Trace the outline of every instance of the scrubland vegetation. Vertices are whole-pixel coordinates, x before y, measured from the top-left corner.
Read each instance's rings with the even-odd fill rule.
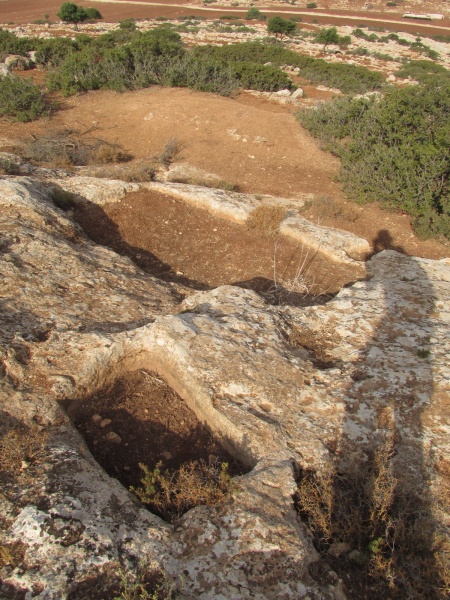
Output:
[[[79,34],[75,39],[63,38],[47,39],[21,38],[0,29],[0,57],[10,54],[22,54],[34,50],[36,63],[47,70],[47,86],[50,91],[59,91],[65,96],[90,90],[109,89],[120,91],[139,89],[155,85],[192,88],[196,90],[229,95],[242,88],[266,91],[295,88],[283,66],[298,67],[303,78],[313,83],[340,89],[346,96],[299,114],[300,122],[342,161],[341,179],[349,195],[359,203],[378,201],[387,208],[405,211],[413,217],[415,230],[421,237],[450,236],[449,142],[450,75],[445,68],[429,60],[408,61],[397,74],[401,78],[412,77],[421,84],[402,89],[386,88],[384,75],[361,66],[330,62],[294,52],[275,40],[257,41],[221,46],[204,45],[188,49],[183,46],[179,34],[167,25],[143,33],[136,29],[134,21],[122,22],[118,30],[94,38]],[[0,114],[24,121],[33,120],[48,111],[42,91],[30,81],[13,77],[0,78]],[[325,45],[340,41],[333,27],[315,38]],[[351,96],[374,91],[384,91],[383,97],[352,100]],[[370,42],[380,39],[357,28],[353,34]],[[389,34],[386,39],[401,41],[396,34]],[[421,50],[426,52],[426,46],[417,40]]]
[[[299,115],[300,122],[324,143],[326,147],[341,158],[341,178],[346,190],[352,198],[361,203],[379,201],[383,206],[395,210],[402,210],[413,216],[413,226],[420,237],[450,236],[450,187],[449,183],[450,165],[449,144],[450,124],[450,72],[429,61],[412,61],[397,74],[403,77],[413,74],[422,84],[398,89],[393,87],[381,97],[353,99],[346,97],[339,98],[312,111],[302,111]]]

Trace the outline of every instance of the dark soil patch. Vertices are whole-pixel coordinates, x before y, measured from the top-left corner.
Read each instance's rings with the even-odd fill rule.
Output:
[[[228,462],[230,475],[242,474],[243,470],[241,466],[219,443],[206,426],[202,424],[181,398],[161,379],[155,373],[138,370],[123,375],[110,387],[101,391],[85,401],[77,411],[74,420],[75,425],[86,441],[91,452],[99,463],[109,475],[119,480],[127,489],[131,486],[139,486],[143,474],[138,463],[142,463],[153,469],[162,461],[164,468],[176,469],[186,462],[203,460],[207,462],[214,458],[221,462]],[[112,433],[116,434],[122,441],[110,437]]]
[[[266,293],[273,289],[276,280],[278,291],[286,290],[283,301],[293,304],[306,304],[317,301],[317,297],[337,292],[343,285],[355,279],[353,267],[341,266],[312,251],[279,236],[275,240],[255,230],[250,230],[245,226],[212,216],[205,210],[193,207],[184,202],[158,192],[144,191],[128,195],[122,202],[99,207],[92,204],[78,205],[75,209],[75,218],[93,240],[129,257],[142,268],[165,281],[175,281],[197,289],[207,289],[228,284],[234,284]],[[297,286],[293,281],[297,275],[299,280]],[[291,289],[285,289],[289,282]]]

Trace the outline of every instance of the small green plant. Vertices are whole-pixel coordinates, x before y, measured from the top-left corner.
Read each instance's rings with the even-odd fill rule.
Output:
[[[143,473],[140,487],[131,489],[141,502],[170,522],[174,521],[187,511],[196,506],[203,505],[213,505],[223,502],[231,492],[233,488],[233,481],[228,472],[228,464],[215,461],[207,463],[203,460],[182,464],[178,470],[164,470],[161,462],[152,471],[144,464],[139,465]]]
[[[317,8],[317,3],[315,2],[309,2],[308,4],[307,2],[306,8],[310,9],[314,9]]]
[[[418,349],[417,352],[417,356],[422,359],[425,359],[429,357],[430,355],[430,350],[424,349]]]
[[[75,199],[74,194],[70,193],[59,187],[56,187],[52,189],[50,197],[53,203],[59,208],[64,211],[67,211],[71,209],[75,206]]]
[[[89,7],[85,9],[85,11],[87,16],[87,20],[96,20],[101,19],[103,18],[101,14],[97,9],[92,7]]]
[[[123,30],[130,31],[135,31],[136,29],[136,24],[135,19],[131,18],[127,19],[125,19],[119,22],[119,28]]]
[[[8,158],[0,157],[0,174],[7,175],[16,175],[20,174],[20,167],[13,161]]]

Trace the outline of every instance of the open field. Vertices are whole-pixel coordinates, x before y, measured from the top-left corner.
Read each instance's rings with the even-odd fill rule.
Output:
[[[450,19],[447,13],[444,20],[434,21],[409,21],[401,18],[404,12],[410,10],[418,12],[441,12],[440,3],[429,3],[420,8],[411,3],[402,3],[401,11],[395,12],[381,3],[369,11],[361,7],[359,11],[355,5],[341,7],[331,3],[324,8],[309,10],[304,7],[288,7],[284,4],[275,5],[271,3],[262,2],[257,4],[267,15],[278,14],[285,16],[301,16],[305,24],[313,21],[318,24],[347,25],[357,26],[363,23],[369,26],[375,26],[397,31],[426,34],[450,35]],[[154,18],[161,15],[173,18],[186,15],[199,15],[208,18],[218,18],[226,14],[232,14],[243,17],[248,9],[247,3],[237,7],[224,3],[205,6],[200,3],[180,0],[167,0],[163,2],[154,2],[147,0],[118,0],[114,1],[100,0],[83,0],[78,3],[83,7],[98,6],[106,21],[118,21],[125,18]],[[43,14],[49,14],[50,20],[57,20],[56,14],[62,2],[51,0],[45,2],[41,0],[0,0],[0,22],[22,24],[45,18]]]

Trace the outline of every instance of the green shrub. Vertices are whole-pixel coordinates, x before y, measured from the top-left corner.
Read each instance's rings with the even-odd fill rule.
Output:
[[[317,8],[317,3],[315,2],[309,2],[308,4],[307,2],[306,8],[312,9]]]
[[[263,91],[277,91],[285,88],[292,89],[292,81],[285,73],[278,68],[268,65],[267,66],[244,62],[229,63],[234,75],[239,81],[241,85],[244,89],[249,89]]]
[[[86,15],[87,15],[87,19],[90,20],[103,19],[103,18],[100,12],[95,8],[90,7],[85,9]]]
[[[136,24],[135,19],[131,18],[127,19],[125,19],[119,22],[119,28],[123,30],[131,31],[135,31],[136,29]]]
[[[406,78],[410,77],[422,83],[428,83],[432,85],[436,77],[450,79],[450,71],[441,65],[427,60],[418,60],[416,61],[410,61],[403,66],[400,70],[395,73],[395,75],[402,78]]]
[[[25,37],[19,38],[14,34],[6,30],[0,29],[0,55],[4,56],[8,54],[16,54],[24,56],[30,51],[34,50],[37,42],[37,38],[29,38]]]
[[[352,197],[361,202],[378,201],[387,208],[407,211],[413,218],[413,226],[422,237],[442,235],[450,237],[450,155],[449,150],[450,128],[450,78],[434,76],[431,84],[390,90],[380,101],[353,101],[343,98],[300,116],[300,120],[313,134],[318,136],[342,158],[341,177],[346,189]]]
[[[268,18],[262,13],[261,13],[259,9],[253,7],[248,10],[246,14],[246,19],[249,20],[265,20]]]
[[[35,59],[36,64],[43,66],[56,66],[62,63],[68,56],[76,51],[77,47],[76,43],[70,39],[61,37],[62,38],[43,39],[37,41],[35,48],[36,52]]]
[[[193,54],[211,57],[216,60],[229,61],[239,61],[263,64],[271,62],[273,66],[289,65],[301,68],[301,75],[313,83],[326,85],[338,88],[344,92],[356,94],[378,89],[382,87],[385,81],[383,75],[361,66],[329,63],[321,59],[317,59],[288,50],[278,43],[245,42],[240,44],[229,45],[221,47],[211,46],[196,47]]]
[[[46,106],[40,89],[30,79],[21,79],[15,76],[9,76],[4,78],[0,78],[0,116],[9,116],[21,122],[25,122],[37,119],[46,111]]]
[[[296,30],[296,24],[294,21],[288,20],[278,16],[274,16],[268,20],[267,26],[267,30],[269,34],[274,34],[276,38],[283,39],[284,36],[290,36],[294,34]]]

